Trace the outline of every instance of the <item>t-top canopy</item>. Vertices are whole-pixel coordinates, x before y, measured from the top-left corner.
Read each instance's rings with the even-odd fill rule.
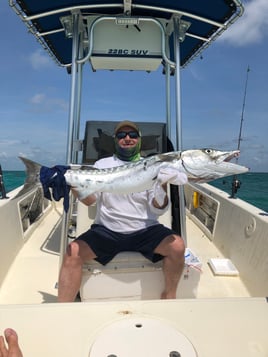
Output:
[[[168,29],[174,15],[190,24],[185,34],[185,38],[181,41],[180,60],[180,65],[184,66],[204,49],[243,13],[243,9],[239,0],[124,0],[107,1],[79,0],[48,0],[44,1],[28,0],[10,0],[10,5],[23,20],[29,29],[37,38],[42,45],[56,61],[60,65],[67,66],[71,64],[72,60],[72,36],[66,37],[66,29],[63,24],[62,18],[68,17],[75,11],[79,11],[83,19],[81,25],[87,34],[88,17],[104,16],[149,17],[159,19],[164,26],[166,33],[170,39],[173,35],[173,31]],[[171,49],[170,57],[172,60],[173,56]]]

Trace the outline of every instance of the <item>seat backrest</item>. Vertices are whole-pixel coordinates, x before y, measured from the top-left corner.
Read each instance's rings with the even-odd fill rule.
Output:
[[[118,123],[114,121],[87,121],[86,123],[83,147],[83,153],[82,160],[83,164],[94,164],[95,161],[101,158],[111,156],[115,150],[113,137],[114,129]],[[142,134],[141,156],[145,157],[153,154],[166,152],[169,151],[173,151],[173,146],[171,142],[167,137],[166,130],[166,124],[157,122],[137,122]],[[174,230],[180,234],[180,230],[178,194],[178,187],[171,185],[172,216],[172,223],[171,225]]]
[[[97,160],[101,158],[111,156],[114,152],[114,139],[113,137],[114,129],[118,122],[110,121],[87,121],[86,124],[83,148],[83,156],[82,158],[83,164],[93,164]],[[145,122],[141,123],[137,123],[142,133],[142,138],[141,155],[145,157],[152,154],[166,152],[167,148],[166,124],[162,123],[154,123]]]

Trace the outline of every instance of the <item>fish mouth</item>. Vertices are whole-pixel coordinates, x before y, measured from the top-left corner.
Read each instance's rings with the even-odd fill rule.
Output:
[[[235,150],[233,151],[229,151],[218,153],[217,152],[214,156],[214,159],[216,164],[219,164],[223,162],[228,162],[235,158],[239,157],[240,153],[240,151],[239,150]]]
[[[235,151],[225,153],[225,155],[227,155],[223,160],[224,162],[228,162],[232,160],[234,158],[238,158],[240,154],[240,151],[239,150],[235,150]]]

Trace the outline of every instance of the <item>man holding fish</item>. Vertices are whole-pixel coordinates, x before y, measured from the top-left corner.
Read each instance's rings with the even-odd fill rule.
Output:
[[[124,251],[137,251],[153,262],[163,259],[163,271],[165,279],[165,287],[160,298],[167,299],[176,298],[176,291],[184,266],[184,242],[176,232],[164,226],[158,222],[158,217],[167,211],[169,203],[167,192],[167,182],[178,185],[187,183],[187,175],[175,168],[164,167],[160,169],[152,187],[141,192],[127,193],[95,192],[85,196],[85,191],[79,187],[73,187],[73,192],[85,205],[97,204],[97,211],[94,223],[89,229],[70,244],[64,257],[60,273],[58,298],[58,302],[70,302],[74,301],[80,288],[83,262],[94,259],[105,266],[117,253]],[[98,160],[94,166],[98,169],[114,168],[130,163],[140,161],[141,135],[138,125],[129,121],[122,121],[115,129],[115,154],[111,157]]]
[[[221,151],[209,148],[179,151],[158,154],[140,159],[141,135],[139,129],[133,122],[125,121],[118,124],[115,130],[115,154],[111,157],[98,160],[94,166],[74,165],[65,166],[57,165],[51,168],[43,166],[24,157],[20,157],[26,166],[27,172],[25,184],[15,199],[42,185],[45,198],[58,200],[62,198],[66,213],[69,205],[69,190],[72,189],[77,198],[88,206],[96,202],[97,212],[94,223],[89,230],[70,244],[64,258],[59,279],[59,288],[58,301],[63,302],[74,301],[80,287],[82,272],[82,266],[85,261],[94,259],[104,265],[108,263],[117,253],[124,251],[137,251],[153,262],[163,259],[163,270],[165,278],[165,288],[162,294],[161,298],[175,298],[177,286],[184,266],[184,244],[181,238],[172,230],[159,224],[158,219],[168,208],[167,183],[178,185],[184,184],[188,181],[196,183],[208,182],[223,177],[247,172],[249,168],[229,162],[239,156],[239,150],[229,151]]]

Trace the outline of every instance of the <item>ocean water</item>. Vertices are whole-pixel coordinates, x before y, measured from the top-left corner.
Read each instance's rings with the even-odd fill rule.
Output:
[[[242,175],[238,175],[237,178],[241,183],[241,185],[235,197],[242,199],[267,212],[268,212],[268,173],[247,173]],[[6,192],[8,192],[18,187],[23,184],[26,176],[24,171],[4,171],[3,176]],[[231,194],[232,186],[232,181],[233,177],[228,177],[223,179],[220,179],[210,182],[210,184],[226,192]]]
[[[27,174],[23,171],[3,171],[3,179],[2,177],[5,187],[6,193],[7,193],[20,186],[24,183],[26,175]]]
[[[240,175],[237,175],[237,178],[241,183],[240,187],[235,197],[239,198],[267,212],[268,212],[268,173],[249,173],[251,172]],[[226,192],[231,194],[232,190],[232,183],[233,177],[227,177],[225,178],[216,180],[210,183],[212,185]]]

